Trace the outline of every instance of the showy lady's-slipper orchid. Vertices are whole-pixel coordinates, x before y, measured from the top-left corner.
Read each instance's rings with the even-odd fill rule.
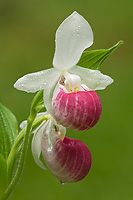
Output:
[[[79,140],[69,138],[65,136],[66,132],[66,130],[63,126],[56,123],[56,122],[51,115],[51,119],[47,121],[44,121],[34,132],[34,134],[32,142],[32,153],[35,161],[41,168],[46,169],[43,164],[40,158],[41,152],[42,152],[43,157],[48,167],[55,177],[59,179],[61,183],[70,183],[79,181],[83,179],[88,173],[90,169],[91,165],[91,156],[90,152],[88,148],[84,143]],[[25,120],[21,125],[21,129],[25,128],[27,122]],[[37,116],[42,115],[46,113],[41,113]]]
[[[26,75],[19,79],[14,85],[17,89],[22,90],[28,92],[35,92],[39,90],[44,89],[44,101],[48,112],[60,123],[67,128],[74,130],[83,130],[88,129],[95,125],[100,117],[101,113],[101,104],[98,95],[93,91],[105,89],[108,85],[112,83],[113,81],[108,75],[103,75],[100,71],[96,70],[87,69],[76,65],[80,59],[81,56],[84,50],[92,45],[93,41],[93,33],[91,28],[87,21],[80,15],[76,12],[73,12],[59,27],[56,33],[56,37],[55,41],[56,45],[54,58],[53,63],[54,68],[49,69],[42,71]]]

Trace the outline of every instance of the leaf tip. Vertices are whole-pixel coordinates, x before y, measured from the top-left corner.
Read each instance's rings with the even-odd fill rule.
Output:
[[[125,41],[121,40],[116,44],[117,47],[121,45],[122,44],[124,44],[124,42]]]

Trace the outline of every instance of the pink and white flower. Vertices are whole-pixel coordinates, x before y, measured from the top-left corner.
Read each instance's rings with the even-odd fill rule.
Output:
[[[75,92],[71,93],[65,93],[63,89],[61,88],[59,88],[59,92],[58,92],[56,97],[53,100],[53,104],[54,116],[57,121],[64,126],[69,129],[77,131],[83,130],[87,130],[94,126],[98,121],[101,115],[101,110],[102,110],[100,98],[99,97],[95,91],[88,91],[83,88],[82,87],[82,91]]]
[[[44,89],[44,101],[48,112],[59,122],[66,127],[75,130],[83,130],[88,129],[95,125],[100,117],[101,113],[101,105],[100,100],[98,96],[94,91],[104,89],[113,82],[113,79],[106,75],[104,75],[98,70],[92,70],[77,66],[77,64],[84,50],[92,45],[93,41],[93,33],[91,28],[89,24],[81,15],[74,11],[69,17],[65,19],[56,31],[55,44],[56,47],[54,56],[53,63],[54,68],[49,69],[34,73],[28,74],[17,80],[17,81],[14,85],[15,88],[28,92],[35,92],[39,90]],[[85,126],[82,125],[85,124]]]
[[[102,90],[112,83],[113,79],[106,75],[104,75],[98,70],[87,69],[76,65],[78,62],[84,50],[92,45],[93,41],[93,33],[89,24],[81,15],[74,11],[69,17],[65,19],[56,31],[55,45],[56,47],[53,62],[53,68],[34,73],[28,74],[17,80],[17,81],[13,86],[19,90],[33,93],[39,90],[44,90],[44,101],[47,111],[51,116],[50,120],[44,122],[35,130],[32,142],[32,153],[35,161],[41,168],[45,169],[44,165],[40,158],[41,152],[50,171],[62,182],[74,182],[82,180],[86,176],[90,169],[91,165],[91,154],[87,146],[79,140],[69,138],[65,136],[66,128],[73,130],[86,130],[94,126],[99,120],[101,113],[101,101],[95,90]],[[26,121],[21,125],[22,129],[26,124]]]
[[[50,120],[46,121],[45,121],[33,132],[34,134],[32,141],[31,149],[32,151],[33,157],[35,161],[42,169],[46,170],[46,169],[40,157],[41,153],[42,153],[44,160],[46,164],[49,169],[57,179],[59,179],[61,183],[70,183],[79,181],[83,179],[88,173],[90,169],[91,165],[91,154],[87,146],[82,142],[80,140],[74,139],[69,138],[65,136],[66,132],[66,128],[61,125],[57,124],[53,117],[51,116]],[[25,121],[20,125],[21,129],[25,128],[27,124],[27,121]],[[37,117],[38,117],[47,113],[39,113]]]

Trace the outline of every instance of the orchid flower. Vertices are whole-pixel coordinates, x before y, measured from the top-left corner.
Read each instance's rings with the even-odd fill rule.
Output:
[[[43,122],[34,132],[34,134],[31,147],[33,156],[35,161],[39,166],[45,170],[46,169],[43,164],[40,158],[41,152],[47,166],[56,178],[59,179],[61,183],[76,182],[82,180],[88,173],[90,169],[91,165],[91,155],[89,150],[87,146],[82,142],[80,140],[74,139],[69,138],[65,136],[66,132],[66,128],[61,125],[57,124],[53,117],[51,116],[50,120],[46,121]],[[25,128],[27,124],[27,121],[25,121],[20,124],[21,129]],[[38,117],[42,115],[44,115],[47,113],[40,113],[36,116]]]
[[[93,44],[93,33],[91,28],[89,24],[81,15],[74,11],[69,17],[65,19],[59,27],[56,32],[55,41],[55,52],[53,62],[54,67],[49,69],[34,73],[28,74],[17,80],[17,81],[13,86],[19,90],[33,93],[39,90],[44,89],[44,101],[47,111],[62,125],[72,130],[85,130],[90,128],[94,126],[98,121],[100,117],[101,113],[101,103],[99,98],[95,91],[96,90],[104,90],[107,86],[113,82],[113,79],[106,75],[104,75],[98,70],[93,70],[80,67],[76,65],[80,59],[81,56],[84,50],[89,47]]]

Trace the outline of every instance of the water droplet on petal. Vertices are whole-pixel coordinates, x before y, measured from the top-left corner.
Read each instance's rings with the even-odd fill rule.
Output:
[[[60,182],[63,186],[65,183],[61,181]]]

